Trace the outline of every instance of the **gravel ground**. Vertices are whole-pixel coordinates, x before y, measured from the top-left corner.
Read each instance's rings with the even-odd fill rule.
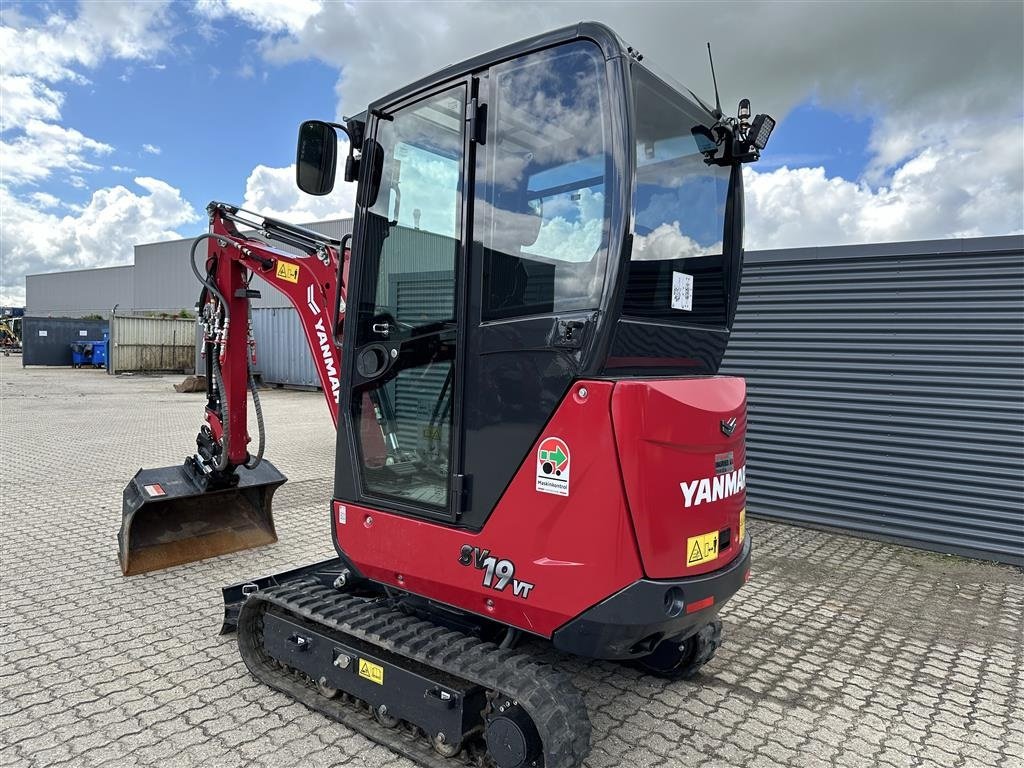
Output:
[[[203,396],[175,393],[170,385],[181,377],[111,377],[93,370],[23,368],[17,356],[0,359],[0,505],[3,527],[0,548],[0,766],[405,766],[408,761],[256,683],[241,664],[233,638],[218,636],[221,586],[332,556],[327,507],[331,492],[333,429],[320,394],[274,390],[264,395],[270,440],[267,454],[291,480],[274,497],[279,544],[129,579],[120,576],[116,555],[122,489],[137,467],[178,464],[193,443]],[[1001,766],[1024,766],[1024,577],[1016,569],[754,520],[754,578],[724,610],[725,645],[696,681],[670,684],[620,665],[554,657],[584,691],[595,732],[588,766]]]

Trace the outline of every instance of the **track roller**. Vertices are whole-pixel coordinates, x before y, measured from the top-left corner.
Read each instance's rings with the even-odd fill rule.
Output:
[[[300,702],[343,723],[396,752],[426,766],[449,768],[460,765],[502,768],[576,768],[589,750],[590,725],[582,697],[566,676],[534,659],[395,610],[389,600],[357,597],[311,580],[274,587],[251,594],[242,606],[237,624],[241,656],[255,677]]]

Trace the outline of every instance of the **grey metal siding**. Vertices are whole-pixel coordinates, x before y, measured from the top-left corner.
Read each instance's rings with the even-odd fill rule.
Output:
[[[131,307],[134,297],[134,269],[131,265],[84,270],[76,270],[26,276],[26,314],[38,317],[79,317],[90,315],[109,317],[112,308],[119,304],[121,309]]]
[[[72,364],[71,344],[75,342],[102,340],[109,327],[106,320],[84,320],[69,318],[25,316],[23,322],[23,346],[22,365],[47,365],[68,366]]]
[[[135,264],[135,283],[133,300],[130,308],[136,312],[177,312],[184,309],[193,312],[201,289],[188,264],[192,238],[185,240],[176,240],[135,246],[134,252]],[[196,261],[201,265],[205,254],[201,246]]]
[[[256,343],[257,357],[255,368],[265,383],[301,387],[320,387],[320,381],[297,311],[290,307],[268,307],[254,308],[252,312],[253,332]]]
[[[737,319],[721,373],[744,376],[748,383],[748,513],[803,524],[831,527],[926,548],[1024,564],[1024,237],[1008,237],[748,253]]]
[[[184,309],[192,311],[199,295],[200,287],[189,265],[190,251],[194,238],[183,239],[135,246],[136,277],[134,294],[129,306],[136,311],[156,311],[169,312]],[[287,307],[291,305],[285,296],[267,283],[258,280],[252,285],[261,292],[261,298],[253,300],[253,307]],[[307,228],[338,238],[351,230],[351,219],[339,219],[302,225]],[[201,265],[206,253],[206,243],[202,243],[197,250],[196,262]],[[272,243],[273,247],[289,252],[296,253],[294,249]]]

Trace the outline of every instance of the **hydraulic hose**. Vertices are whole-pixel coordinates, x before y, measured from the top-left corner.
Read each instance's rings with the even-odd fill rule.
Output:
[[[222,417],[221,453],[217,460],[216,469],[223,472],[229,464],[228,454],[230,421],[228,401],[226,395],[218,356],[213,354],[212,363],[213,372],[218,391]]]
[[[217,470],[224,471],[229,463],[228,455],[229,437],[229,409],[218,355],[212,355],[213,370],[220,400],[222,416],[222,451],[217,463]],[[250,360],[247,365],[248,388],[252,395],[257,422],[258,434],[258,450],[255,458],[245,462],[244,466],[249,469],[255,468],[262,460],[265,447],[265,428],[261,405]],[[195,263],[195,253],[200,242],[217,236],[208,233],[199,236],[193,241],[190,252],[190,265],[197,280],[208,290],[218,297],[224,310],[226,320],[230,320],[230,308],[223,294],[209,277],[204,278]]]
[[[224,309],[226,319],[230,320],[230,308],[223,294],[213,282],[209,280],[209,275],[204,278],[199,271],[194,260],[196,250],[200,242],[206,239],[211,239],[217,237],[209,233],[206,233],[199,236],[193,241],[190,252],[190,265],[197,280],[206,287],[219,298]]]
[[[261,462],[263,456],[265,445],[265,434],[264,423],[261,405],[250,360],[248,367],[248,381],[249,389],[252,395],[257,422],[258,436],[258,448],[256,457],[245,463],[246,468],[253,469]]]
[[[229,406],[225,392],[218,354],[212,354],[212,368],[221,406],[222,424],[221,453],[216,462],[216,469],[223,472],[229,464],[228,452],[230,423],[229,414]],[[193,242],[190,251],[190,265],[197,280],[208,290],[219,298],[226,320],[230,320],[230,307],[223,294],[209,276],[203,277],[195,264],[195,253],[200,242],[216,237],[208,232],[196,237]]]

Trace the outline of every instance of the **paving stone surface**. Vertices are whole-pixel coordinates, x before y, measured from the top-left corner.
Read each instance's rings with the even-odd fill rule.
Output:
[[[116,556],[122,489],[137,468],[178,464],[193,444],[203,402],[201,394],[176,394],[170,385],[181,377],[113,377],[91,370],[22,368],[18,356],[0,360],[0,766],[356,766],[397,768],[411,763],[253,681],[240,661],[233,637],[219,637],[221,586],[333,556],[326,506],[332,490],[333,428],[320,394],[274,390],[263,394],[269,433],[268,455],[290,479],[274,498],[279,544],[128,579],[121,577]],[[586,698],[595,733],[588,766],[914,767],[1024,766],[1024,580],[1020,570],[756,520],[749,523],[756,545],[753,579],[724,610],[725,645],[696,681],[670,684],[621,665],[560,657],[537,647],[573,676]]]

